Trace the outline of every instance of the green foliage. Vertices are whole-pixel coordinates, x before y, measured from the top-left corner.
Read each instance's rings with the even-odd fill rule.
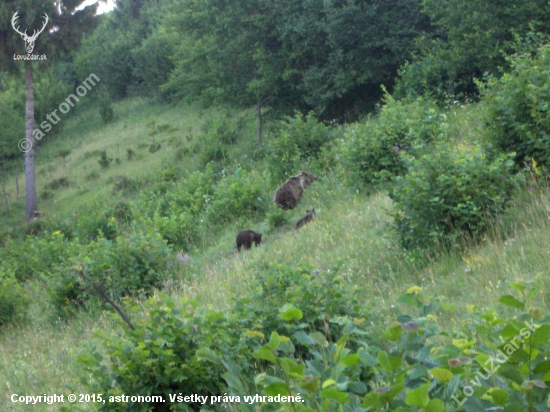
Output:
[[[497,76],[502,68],[509,68],[503,55],[512,53],[515,47],[514,35],[522,38],[532,32],[548,33],[547,21],[550,15],[550,8],[545,0],[506,0],[493,3],[482,0],[424,0],[423,11],[430,19],[436,29],[417,40],[420,51],[410,62],[401,68],[396,93],[400,95],[425,96],[431,95],[441,102],[477,98],[478,92],[475,81],[488,73]]]
[[[318,121],[315,117],[312,111],[305,116],[299,112],[293,117],[287,117],[276,126],[273,138],[268,143],[267,166],[273,180],[276,182],[286,179],[291,176],[298,170],[302,168],[303,163],[311,161],[319,157],[325,145],[329,143],[334,135],[331,128]]]
[[[0,327],[6,324],[20,320],[24,317],[26,307],[28,306],[29,300],[22,285],[16,278],[10,270],[9,272],[5,266],[6,262],[0,262]]]
[[[509,60],[512,69],[500,79],[489,77],[485,92],[486,102],[489,109],[487,123],[490,142],[495,146],[498,151],[505,153],[516,153],[514,158],[519,168],[525,163],[531,163],[533,158],[541,166],[547,170],[550,165],[550,117],[548,107],[550,99],[550,45],[542,45],[534,54],[526,53],[512,56]]]
[[[41,236],[27,236],[25,240],[8,239],[3,248],[0,249],[0,259],[8,273],[12,273],[18,281],[22,282],[43,277],[47,277],[53,274],[58,266],[74,253],[74,246],[61,231],[56,231],[51,234],[46,232]]]
[[[119,228],[114,220],[110,219],[113,215],[109,207],[103,205],[97,204],[95,208],[88,209],[77,212],[75,216],[75,236],[84,242],[102,237],[104,237],[110,240],[114,240],[119,233]]]
[[[464,235],[476,235],[484,233],[488,228],[492,219],[502,213],[510,198],[514,180],[512,173],[513,159],[509,156],[503,155],[490,162],[479,145],[466,146],[462,144],[441,142],[416,151],[416,157],[409,155],[402,155],[401,160],[408,171],[406,175],[395,177],[395,186],[390,194],[394,204],[395,227],[402,244],[407,247],[431,247],[440,242],[451,242]]]
[[[104,99],[99,102],[99,112],[102,120],[104,124],[106,124],[112,122],[114,116],[114,112],[110,100],[109,100]]]
[[[289,221],[288,214],[285,210],[270,202],[270,205],[266,215],[269,227],[271,229],[283,226],[285,224]]]
[[[370,184],[382,182],[393,176],[398,176],[406,173],[406,166],[402,160],[401,154],[405,152],[414,154],[417,149],[435,140],[446,137],[448,126],[446,115],[440,114],[432,101],[420,98],[410,101],[396,101],[388,93],[377,119],[370,118],[365,124],[354,124],[348,127],[344,134],[344,139],[341,149],[341,160],[347,184],[352,187],[362,183]]]
[[[58,271],[46,279],[49,288],[51,302],[60,314],[70,312],[76,304],[83,304],[89,301],[95,292],[94,284],[102,287],[111,298],[117,299],[123,296],[134,295],[141,293],[149,294],[151,289],[159,287],[166,277],[167,267],[173,251],[159,235],[137,234],[129,237],[120,236],[113,240],[101,238],[86,245],[81,245],[70,258],[64,264],[60,266]],[[99,296],[95,295],[93,300],[99,300]]]
[[[158,300],[150,299],[145,306],[145,317],[135,322],[135,332],[124,327],[124,335],[118,338],[105,338],[101,332],[105,354],[93,345],[78,361],[95,378],[84,380],[91,391],[112,396],[135,390],[144,395],[163,395],[167,401],[160,410],[196,410],[199,406],[175,397],[168,401],[170,393],[179,393],[182,384],[193,393],[206,397],[211,405],[214,396],[219,397],[216,406],[234,407],[244,412],[261,410],[304,411],[423,411],[442,412],[462,407],[466,410],[546,410],[548,393],[547,385],[550,369],[548,340],[550,336],[547,314],[537,307],[525,310],[541,290],[548,287],[548,280],[543,275],[533,281],[508,284],[514,296],[505,294],[500,300],[508,309],[499,307],[499,314],[511,309],[517,311],[504,317],[496,316],[496,308],[481,309],[475,305],[468,306],[470,315],[449,333],[443,330],[435,316],[453,310],[432,297],[421,295],[422,288],[414,286],[396,300],[404,310],[393,323],[380,332],[363,327],[364,308],[355,304],[355,296],[363,291],[353,290],[351,300],[347,299],[350,289],[339,274],[331,275],[331,271],[312,277],[310,268],[291,269],[280,266],[272,266],[251,281],[256,294],[247,299],[237,298],[231,315],[198,309],[196,302],[183,299],[180,305],[165,296]],[[145,410],[151,406],[114,403],[109,408]],[[368,338],[377,332],[381,345],[373,345]],[[111,362],[103,361],[106,354]],[[280,396],[292,397],[281,401]]]
[[[224,115],[208,120],[203,127],[203,137],[195,143],[196,147],[200,150],[200,162],[205,165],[211,162],[216,162],[225,160],[228,155],[229,146],[235,143],[242,128],[241,119],[233,120],[227,115]]]
[[[212,198],[212,202],[208,205],[206,215],[212,223],[228,223],[235,220],[242,219],[253,219],[263,217],[269,202],[265,192],[265,186],[266,176],[260,175],[255,171],[247,172],[245,169],[237,168],[234,173],[218,181]]]
[[[110,360],[107,364],[102,354],[94,345],[87,354],[79,356],[79,363],[94,376],[92,387],[106,398],[125,394],[134,393],[144,396],[162,396],[167,403],[101,403],[97,405],[99,411],[149,410],[152,406],[159,411],[191,411],[200,409],[200,403],[182,403],[170,402],[170,397],[188,393],[203,396],[224,394],[222,367],[205,360],[199,350],[202,345],[207,343],[221,345],[226,343],[226,322],[220,314],[202,311],[194,315],[197,306],[196,302],[184,300],[180,306],[165,296],[159,301],[151,299],[146,303],[147,313],[145,318],[136,323],[136,330],[132,331],[125,327],[124,338],[125,344],[121,345],[119,339],[105,337],[99,334]],[[219,335],[223,339],[216,342]]]

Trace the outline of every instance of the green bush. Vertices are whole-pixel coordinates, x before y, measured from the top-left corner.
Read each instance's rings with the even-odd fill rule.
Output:
[[[487,122],[489,136],[490,140],[498,150],[504,153],[515,153],[515,162],[521,167],[534,159],[539,165],[548,170],[550,163],[550,113],[549,109],[550,95],[550,45],[543,45],[534,54],[530,53],[515,55],[509,58],[511,70],[500,78],[490,77],[485,90],[485,101],[489,108]]]
[[[446,115],[439,113],[432,101],[421,98],[410,101],[396,101],[387,93],[378,118],[371,118],[364,124],[354,124],[348,127],[344,134],[344,139],[341,150],[341,162],[347,184],[353,187],[363,183],[370,184],[379,183],[393,176],[398,176],[406,173],[406,166],[401,160],[400,154],[404,152],[414,154],[415,149],[446,136],[448,127]]]
[[[123,324],[123,336],[108,338],[101,334],[105,353],[93,345],[78,361],[94,378],[84,380],[92,393],[102,393],[107,402],[94,405],[101,410],[201,410],[201,405],[182,399],[190,393],[208,397],[208,407],[214,410],[236,410],[246,412],[262,410],[293,411],[379,411],[419,411],[442,412],[454,410],[477,411],[546,411],[550,376],[549,316],[536,306],[545,301],[538,292],[549,289],[548,278],[542,275],[531,281],[504,285],[511,292],[500,297],[498,307],[482,309],[475,305],[468,306],[469,316],[447,332],[438,323],[438,317],[452,316],[454,309],[440,302],[442,298],[423,296],[421,287],[413,286],[396,300],[396,307],[405,310],[386,328],[372,327],[365,320],[365,308],[356,304],[361,288],[351,288],[338,270],[320,273],[304,266],[297,269],[271,265],[249,281],[255,293],[249,298],[236,298],[230,315],[198,309],[197,303],[183,298],[181,306],[164,295],[160,300],[151,299],[144,305],[142,318],[132,321],[137,330],[132,331]],[[109,396],[136,393],[144,396],[161,395],[167,402],[157,404],[108,402]],[[294,396],[294,400],[283,402],[277,400],[277,396]],[[372,343],[372,336],[377,334],[378,346]],[[132,313],[140,313],[138,306],[131,308]],[[213,405],[214,395],[220,399]]]
[[[405,247],[430,247],[439,242],[448,243],[463,235],[475,235],[483,233],[488,227],[491,219],[503,211],[511,195],[514,179],[512,173],[513,161],[510,156],[503,155],[490,162],[479,145],[469,147],[458,143],[443,143],[432,144],[414,157],[410,155],[401,155],[402,162],[409,172],[404,176],[398,176],[390,196],[394,204],[394,224],[401,242]]]
[[[266,214],[267,219],[270,230],[271,229],[283,226],[285,224],[289,221],[288,214],[286,211],[272,203],[270,203],[269,209]]]
[[[113,212],[106,206],[102,204],[97,204],[96,208],[87,209],[76,213],[75,218],[75,236],[79,238],[82,242],[86,242],[92,240],[102,237],[112,240],[115,239],[119,232],[119,228],[117,223],[113,216]]]
[[[329,143],[334,135],[331,128],[318,121],[314,116],[312,111],[305,116],[299,112],[293,117],[287,117],[276,126],[273,138],[268,141],[267,157],[268,163],[268,168],[274,181],[278,182],[287,178],[295,174],[302,166],[303,162],[310,162],[319,157],[324,146]]]
[[[0,327],[6,324],[20,320],[24,317],[26,308],[28,306],[29,300],[21,284],[17,280],[13,273],[8,271],[1,262],[0,264]]]
[[[52,275],[55,271],[57,266],[66,260],[73,253],[75,244],[67,239],[61,231],[56,231],[52,234],[46,233],[40,237],[28,236],[23,240],[8,239],[5,243],[4,247],[0,249],[0,259],[7,270],[14,275],[18,281],[23,282],[33,279],[38,279]]]
[[[228,223],[236,219],[263,218],[267,207],[270,202],[265,192],[266,184],[266,178],[254,171],[248,172],[238,167],[233,174],[219,180],[213,193],[212,202],[207,206],[206,215],[212,223],[216,224],[221,223]]]
[[[219,395],[224,393],[225,387],[222,377],[223,367],[207,361],[200,352],[201,346],[210,343],[219,347],[227,342],[226,323],[219,314],[204,312],[194,315],[198,304],[184,300],[181,306],[165,296],[159,303],[151,299],[146,305],[147,312],[146,317],[136,324],[136,330],[131,331],[124,325],[124,344],[120,344],[120,340],[99,335],[103,340],[103,345],[110,359],[108,363],[103,363],[103,355],[95,346],[91,347],[88,353],[79,357],[78,362],[94,376],[94,381],[86,381],[95,392],[103,394],[104,399],[125,394],[138,394],[142,396],[162,396],[166,403],[126,402],[112,403],[108,402],[96,404],[99,411],[167,411],[197,411],[201,409],[201,403],[170,402],[171,396],[192,394],[203,396]]]
[[[203,134],[202,138],[197,141],[195,145],[199,150],[201,163],[205,165],[211,162],[223,161],[228,155],[229,146],[236,143],[240,132],[242,128],[242,121],[239,119],[230,119],[229,115],[221,115],[213,119],[208,120],[202,128]]]
[[[178,183],[170,182],[160,182],[141,192],[139,200],[136,202],[133,214],[137,218],[136,223],[143,227],[151,227],[158,231],[169,243],[181,248],[188,249],[198,239],[201,218],[211,200],[214,190],[214,176],[211,164],[208,164],[204,172],[196,171],[187,178]]]
[[[58,271],[46,280],[50,288],[51,301],[60,313],[66,313],[75,304],[82,304],[87,302],[93,294],[99,300],[94,290],[92,283],[101,286],[111,298],[117,299],[123,296],[134,295],[141,293],[149,294],[151,288],[160,287],[166,276],[168,263],[172,255],[172,250],[160,236],[141,234],[128,238],[120,236],[113,241],[105,238],[101,238],[86,245],[82,245],[66,263],[60,266]]]

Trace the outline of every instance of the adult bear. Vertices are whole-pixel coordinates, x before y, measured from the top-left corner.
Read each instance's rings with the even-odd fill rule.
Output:
[[[295,208],[298,204],[303,194],[304,189],[308,187],[312,182],[317,180],[317,177],[307,172],[301,171],[299,174],[290,178],[281,186],[276,190],[274,197],[274,203],[281,207],[282,209],[287,210]]]

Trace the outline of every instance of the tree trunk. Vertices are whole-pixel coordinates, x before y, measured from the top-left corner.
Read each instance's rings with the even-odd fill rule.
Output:
[[[262,116],[261,112],[262,104],[261,98],[258,98],[256,107],[257,121],[257,137],[258,143],[261,143],[262,133]]]
[[[4,198],[6,207],[6,213],[8,218],[10,217],[10,213],[8,197],[6,191],[6,181],[7,177],[6,174],[5,159],[3,159],[2,175],[3,179],[2,183],[3,193]]]
[[[19,167],[20,166],[16,165],[15,170],[15,177],[16,195],[16,199],[20,198],[19,197],[19,185],[18,181],[19,177]]]
[[[25,164],[26,186],[26,219],[28,220],[32,218],[37,210],[37,197],[35,175],[35,139],[33,133],[35,124],[34,115],[33,70],[31,61],[26,61],[26,104],[25,127],[26,144],[30,149],[25,152]]]

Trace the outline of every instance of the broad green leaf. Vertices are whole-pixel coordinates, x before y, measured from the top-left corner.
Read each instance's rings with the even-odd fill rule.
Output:
[[[430,370],[429,369],[429,373],[436,378],[442,382],[448,383],[446,382],[448,382],[453,378],[454,374],[448,370],[441,368],[434,368]]]
[[[507,306],[508,306],[521,309],[524,308],[525,305],[512,296],[510,295],[505,295],[500,297],[498,301],[503,304]]]
[[[430,385],[431,384],[427,383],[409,392],[406,397],[406,404],[410,406],[426,407],[430,400],[428,393]]]

